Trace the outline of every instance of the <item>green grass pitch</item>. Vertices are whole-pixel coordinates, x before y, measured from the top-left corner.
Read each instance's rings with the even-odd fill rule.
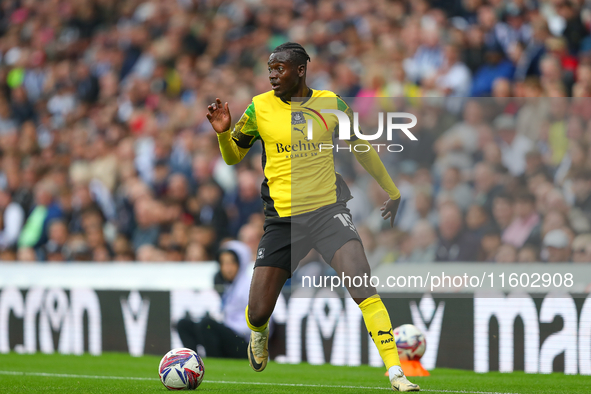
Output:
[[[133,357],[123,354],[107,353],[100,356],[73,356],[36,354],[32,355],[0,354],[0,393],[162,393],[168,392],[158,379],[157,370],[160,358],[155,356]],[[374,393],[387,392],[389,385],[383,369],[364,366],[356,367],[338,367],[329,365],[315,366],[304,364],[295,365],[270,363],[264,372],[256,373],[251,370],[246,360],[228,360],[205,358],[205,378],[197,392],[212,393],[313,393]],[[431,371],[431,377],[414,378],[410,380],[421,385],[422,391],[437,393],[475,393],[479,394],[506,393],[591,393],[591,376],[569,376],[561,374],[532,375],[519,372],[508,374],[495,373],[477,374],[467,371],[438,369]]]

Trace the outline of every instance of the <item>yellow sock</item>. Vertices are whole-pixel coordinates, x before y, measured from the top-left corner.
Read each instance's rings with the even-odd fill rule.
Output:
[[[378,350],[381,357],[384,362],[387,369],[393,366],[400,366],[400,361],[393,333],[392,325],[387,311],[379,295],[377,294],[366,299],[359,304],[368,331]]]
[[[251,330],[257,332],[261,332],[265,330],[267,328],[269,321],[266,322],[263,326],[259,327],[257,327],[251,324],[249,320],[248,311],[248,305],[245,310],[246,323]]]

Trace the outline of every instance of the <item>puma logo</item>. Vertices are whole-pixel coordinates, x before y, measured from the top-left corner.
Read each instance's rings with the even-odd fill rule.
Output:
[[[300,132],[301,132],[304,137],[304,140],[309,141],[309,140],[304,132],[304,127],[303,127],[300,129],[296,127],[294,127],[294,129]]]
[[[391,335],[389,336],[393,337],[392,331],[392,327],[390,330],[386,331],[378,331],[378,336],[383,335]]]

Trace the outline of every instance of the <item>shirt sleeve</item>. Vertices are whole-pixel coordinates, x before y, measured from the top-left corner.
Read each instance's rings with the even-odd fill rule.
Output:
[[[253,145],[256,140],[260,138],[258,131],[258,127],[256,117],[256,113],[254,103],[252,102],[245,111],[235,126],[232,132],[232,139],[240,148],[249,149]]]
[[[217,135],[221,153],[225,162],[230,165],[236,164],[242,160],[256,140],[260,138],[257,125],[254,103],[251,103],[234,127],[232,131],[229,130]]]
[[[350,136],[349,134],[350,141],[354,141],[358,139],[354,132],[354,117],[352,109],[349,106],[341,97],[337,95],[337,109],[343,112],[348,116],[350,123]],[[339,131],[339,126],[337,125],[334,131],[337,135]]]
[[[373,147],[368,141],[360,139],[348,142],[353,149],[354,154],[357,160],[362,166],[378,183],[389,195],[390,199],[395,200],[401,197],[400,192],[388,173],[378,154]],[[355,146],[365,145],[365,147],[361,149],[355,149]]]

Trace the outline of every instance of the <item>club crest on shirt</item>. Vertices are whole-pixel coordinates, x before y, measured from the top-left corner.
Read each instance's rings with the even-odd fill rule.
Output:
[[[295,112],[291,112],[291,123],[292,125],[301,124],[306,124],[306,120],[304,116],[303,112],[299,111],[293,111]]]
[[[265,248],[259,248],[257,254],[257,259],[262,259],[264,258],[264,254]]]

